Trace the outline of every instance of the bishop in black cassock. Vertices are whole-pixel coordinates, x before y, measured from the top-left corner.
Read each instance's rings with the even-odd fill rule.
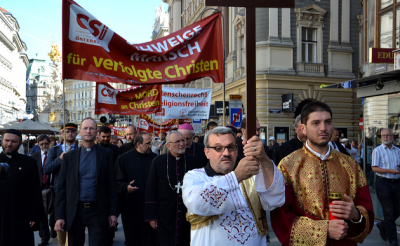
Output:
[[[146,188],[145,201],[146,199],[145,210],[145,220],[149,222],[151,226],[157,230],[157,235],[160,246],[177,246],[181,245],[185,246],[190,245],[190,223],[186,221],[186,216],[187,210],[182,199],[182,186],[185,173],[198,167],[198,163],[194,157],[185,154],[185,141],[181,133],[174,131],[167,136],[167,145],[169,152],[154,158],[150,170]]]
[[[149,223],[145,222],[145,193],[147,180],[152,160],[158,155],[151,151],[151,139],[150,135],[144,132],[139,132],[135,138],[134,143],[136,148],[129,151],[119,157],[117,161],[117,188],[121,203],[121,216],[127,246],[146,246],[155,245],[154,236],[154,230],[150,227]]]
[[[4,136],[2,145],[3,151],[0,155],[0,163],[7,163],[9,166],[9,173],[5,180],[0,181],[0,246],[34,246],[34,238],[33,227],[29,227],[34,222],[35,227],[39,228],[39,224],[45,217],[40,184],[37,168],[36,161],[31,157],[19,154],[18,150],[21,144],[22,136],[20,132],[15,130],[10,130]]]
[[[186,149],[185,150],[185,154],[188,155],[192,156],[196,158],[199,164],[200,165],[196,168],[202,168],[206,166],[208,162],[208,160],[205,154],[204,149],[204,145],[199,143],[195,143],[193,140],[195,133],[193,128],[190,124],[186,123],[182,124],[179,128],[179,132],[181,132],[185,140],[185,145]]]

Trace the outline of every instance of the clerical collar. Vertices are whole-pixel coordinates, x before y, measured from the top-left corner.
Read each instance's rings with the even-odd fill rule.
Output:
[[[12,158],[16,155],[18,154],[18,152],[14,153],[15,154],[9,155],[5,154],[3,150],[2,150],[1,154],[3,154],[7,157],[11,159]]]
[[[308,144],[308,141],[306,141],[306,147],[315,155],[319,158],[324,161],[325,160],[329,157],[331,150],[331,148],[329,144],[328,147],[329,147],[327,153],[324,155],[318,153],[311,149]]]
[[[214,170],[211,166],[209,161],[206,166],[204,168],[207,175],[211,177],[216,176],[224,176],[224,174],[216,173],[218,172],[214,171]]]
[[[94,150],[95,146],[94,144],[91,148],[86,148],[83,146],[81,147],[81,151],[84,151],[89,152]]]
[[[169,153],[170,156],[171,154],[171,157],[176,159],[178,162],[180,159],[183,155],[181,156],[176,156],[178,157],[174,156],[169,150],[168,154]]]

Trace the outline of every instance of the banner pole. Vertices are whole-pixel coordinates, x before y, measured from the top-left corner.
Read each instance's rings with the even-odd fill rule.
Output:
[[[65,101],[65,78],[63,81],[63,112],[64,110],[63,115],[63,125],[64,141],[64,151],[66,151],[66,131],[65,126],[66,122],[66,118]]]

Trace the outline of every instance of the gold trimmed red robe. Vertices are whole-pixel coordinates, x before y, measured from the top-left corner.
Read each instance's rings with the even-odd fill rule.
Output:
[[[304,147],[294,152],[283,159],[280,163],[278,168],[282,172],[285,183],[285,204],[271,212],[271,220],[273,229],[282,245],[338,245],[342,246],[349,245],[356,245],[363,242],[372,229],[374,220],[374,215],[372,202],[369,190],[365,176],[358,163],[353,159],[333,149],[326,160],[322,160],[314,154],[304,145]],[[347,221],[349,228],[346,238],[338,241],[328,238],[329,206],[328,193],[335,192],[349,195],[357,207],[364,217],[362,223],[357,224]]]

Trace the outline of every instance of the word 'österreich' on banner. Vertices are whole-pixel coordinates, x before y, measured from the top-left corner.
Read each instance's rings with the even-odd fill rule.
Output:
[[[96,83],[96,90],[95,114],[102,114],[109,113],[123,115],[133,115],[150,114],[161,111],[162,87],[161,85],[151,85],[139,87],[132,87],[125,89],[116,89],[107,83]]]
[[[171,119],[209,119],[210,105],[211,105],[212,89],[203,89],[185,88],[181,88],[163,87],[162,100],[163,113],[165,110],[165,117],[162,118]]]
[[[221,13],[214,14],[165,37],[141,44],[133,44],[123,38],[72,0],[63,0],[63,48],[62,57],[63,79],[70,79],[103,82],[111,82],[135,85],[154,84],[183,84],[204,77],[209,77],[216,83],[224,82],[224,67],[221,20]]]

